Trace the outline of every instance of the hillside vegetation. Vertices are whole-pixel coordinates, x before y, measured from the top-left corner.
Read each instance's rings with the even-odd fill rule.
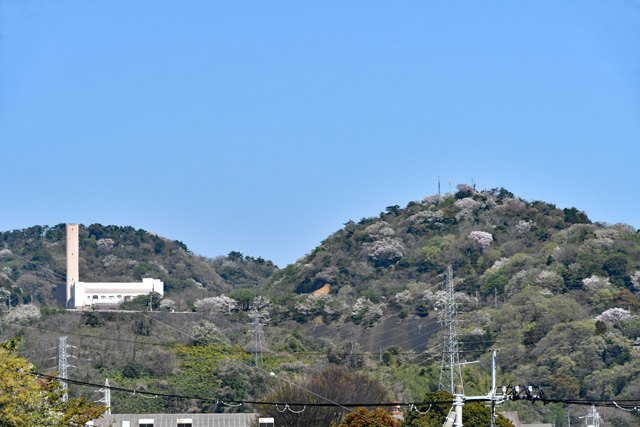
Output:
[[[128,227],[93,225],[80,228],[80,274],[82,281],[120,281],[156,277],[165,281],[165,300],[155,299],[156,313],[69,313],[56,308],[55,291],[65,280],[65,226],[32,228],[0,233],[0,292],[10,293],[12,313],[4,315],[4,337],[22,335],[26,340],[21,352],[36,361],[55,337],[68,333],[80,359],[72,376],[100,383],[107,377],[121,386],[182,395],[204,395],[222,400],[254,400],[266,397],[277,381],[248,366],[252,343],[249,313],[258,313],[262,320],[264,368],[294,379],[333,365],[368,373],[383,383],[394,400],[418,400],[438,387],[441,329],[435,324],[443,302],[443,272],[452,265],[456,291],[462,358],[481,361],[464,369],[466,391],[486,394],[489,382],[488,353],[498,348],[499,379],[502,384],[534,384],[556,399],[637,399],[640,395],[640,234],[631,225],[594,223],[577,208],[559,209],[547,202],[522,200],[503,188],[481,192],[461,184],[455,194],[436,195],[401,206],[390,206],[377,216],[349,222],[296,262],[280,270],[270,262],[235,252],[214,259],[192,254],[184,244]],[[239,410],[220,404],[180,399],[115,399],[114,407],[119,412]],[[521,411],[521,419],[566,425],[565,409],[557,404],[525,408],[513,402],[509,409]],[[603,413],[621,426],[637,424],[637,418],[620,410]],[[146,310],[145,297],[126,308]],[[570,407],[568,412],[578,423],[579,408]],[[25,302],[40,307],[35,313]]]

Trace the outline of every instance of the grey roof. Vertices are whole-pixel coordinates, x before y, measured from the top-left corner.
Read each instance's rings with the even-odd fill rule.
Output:
[[[153,427],[177,427],[177,419],[192,419],[193,422],[192,427],[250,427],[256,419],[256,414],[237,413],[235,414],[118,414],[104,415],[98,420],[94,421],[94,426],[99,427],[104,427],[108,426],[119,427],[123,427],[123,421],[129,421],[129,427],[139,427],[139,420],[144,419],[153,419]]]

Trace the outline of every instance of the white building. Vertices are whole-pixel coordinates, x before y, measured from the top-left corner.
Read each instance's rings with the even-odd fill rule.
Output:
[[[97,282],[93,283],[81,282],[75,282],[71,288],[71,297],[70,306],[74,308],[79,309],[95,306],[116,306],[125,301],[136,297],[154,292],[163,295],[163,283],[160,279],[147,278],[143,278],[142,282],[125,283],[115,282],[110,283],[106,282]]]
[[[91,283],[79,281],[79,226],[75,224],[67,224],[67,283],[66,300],[67,308],[73,308],[80,309],[94,306],[109,307],[115,307],[126,300],[154,292],[163,295],[163,283],[160,279],[143,278],[142,282],[127,283],[110,282],[97,282]]]

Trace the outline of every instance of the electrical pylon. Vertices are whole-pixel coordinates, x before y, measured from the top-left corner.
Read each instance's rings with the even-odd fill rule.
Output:
[[[254,366],[258,366],[262,365],[263,361],[262,348],[262,332],[260,320],[261,316],[259,312],[254,309],[252,313],[249,315],[252,321],[251,324],[253,327],[253,334],[251,350],[251,357],[250,361]]]
[[[586,418],[588,427],[600,427],[600,420],[601,418],[595,407],[595,405],[592,405],[591,411],[588,415],[578,418]]]
[[[62,381],[61,382],[61,387],[63,391],[62,401],[66,402],[68,399],[68,384],[65,380],[67,379],[67,368],[72,366],[67,363],[67,359],[69,356],[66,351],[67,348],[71,346],[66,343],[68,336],[60,336],[59,339],[59,346],[58,365],[59,377]]]
[[[445,275],[445,301],[440,321],[443,325],[444,331],[441,367],[439,385],[439,389],[448,391],[452,394],[456,394],[456,385],[463,385],[459,360],[459,348],[458,337],[456,327],[456,308],[452,269],[450,264]]]
[[[104,388],[99,390],[99,391],[103,392],[103,398],[98,401],[102,403],[103,403],[106,408],[105,414],[111,414],[111,403],[110,390],[110,386],[108,380],[109,379],[105,379],[105,386]]]

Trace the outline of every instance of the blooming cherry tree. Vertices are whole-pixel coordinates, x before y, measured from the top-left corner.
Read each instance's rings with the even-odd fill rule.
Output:
[[[493,240],[493,235],[490,233],[482,231],[473,231],[469,234],[469,238],[473,241],[482,249],[483,249],[489,246]]]

